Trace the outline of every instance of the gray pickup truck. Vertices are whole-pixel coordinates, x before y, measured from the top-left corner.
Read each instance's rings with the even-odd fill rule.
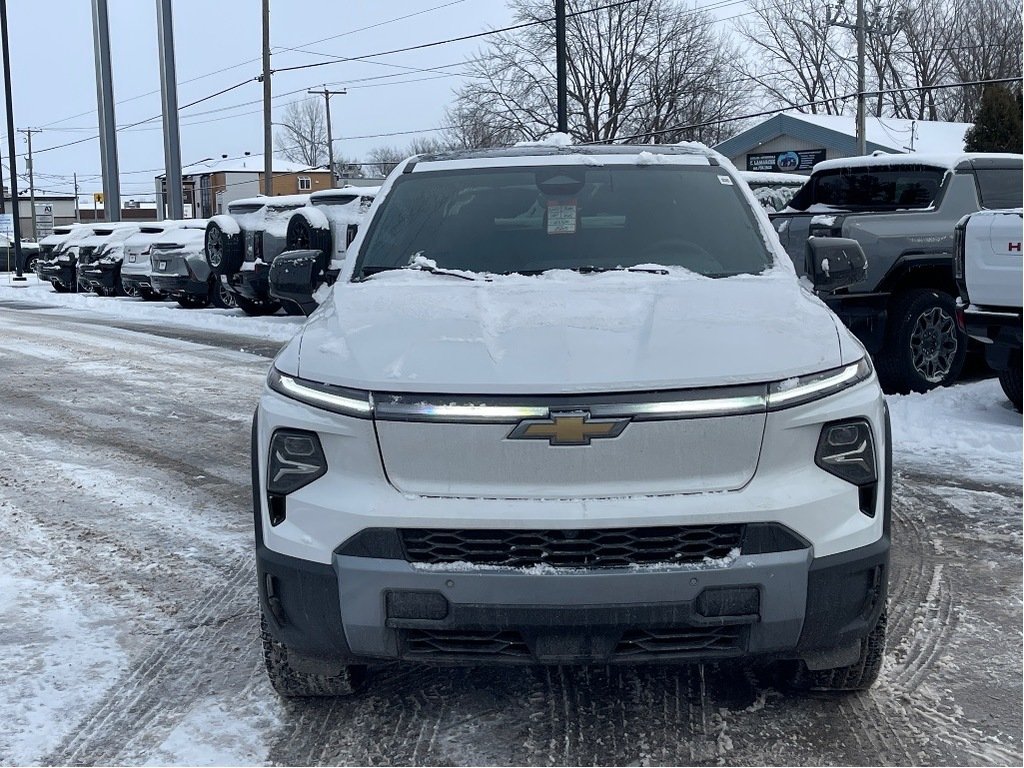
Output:
[[[871,352],[884,390],[891,393],[923,391],[953,382],[959,377],[967,352],[967,335],[956,325],[957,286],[952,273],[953,233],[962,216],[984,209],[1021,207],[1022,195],[1022,155],[974,154],[931,156],[910,154],[860,157],[821,162],[784,211],[770,215],[782,243],[802,274],[808,237],[843,237],[858,240],[868,259],[867,279],[850,287],[822,297]]]

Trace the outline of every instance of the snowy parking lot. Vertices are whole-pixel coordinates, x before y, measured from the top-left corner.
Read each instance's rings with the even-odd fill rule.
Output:
[[[301,317],[246,318],[239,310],[182,310],[176,305],[53,293],[46,286],[13,287],[0,284],[0,534],[7,544],[0,602],[0,760],[1,764],[645,764],[1021,764],[1021,422],[992,378],[931,393],[890,398],[896,465],[888,646],[881,681],[867,694],[842,696],[790,694],[756,666],[739,665],[561,668],[440,668],[390,664],[375,671],[368,691],[350,700],[282,703],[269,688],[260,654],[252,536],[248,439],[252,412],[274,351],[299,328]]]

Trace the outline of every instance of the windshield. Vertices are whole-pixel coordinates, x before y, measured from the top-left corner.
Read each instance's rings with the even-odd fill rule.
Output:
[[[648,165],[615,167],[545,166],[538,168],[499,168],[411,173],[399,177],[372,223],[355,269],[354,280],[382,271],[427,263],[439,269],[498,274],[534,274],[554,269],[594,271],[652,265],[680,267],[711,277],[760,272],[771,264],[771,256],[759,231],[751,206],[724,170],[711,166]]]
[[[817,206],[852,211],[875,210],[921,209],[930,207],[937,198],[946,170],[939,168],[915,165],[903,165],[872,168],[840,169],[815,174],[799,191],[789,204],[792,209],[803,211],[812,210]]]

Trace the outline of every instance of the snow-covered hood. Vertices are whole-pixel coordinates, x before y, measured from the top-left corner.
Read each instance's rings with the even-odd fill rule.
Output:
[[[593,275],[560,272],[537,277],[499,277],[491,281],[466,281],[447,276],[408,272],[380,274],[363,283],[341,283],[277,360],[279,369],[310,380],[370,390],[441,393],[490,394],[638,391],[778,380],[843,365],[840,336],[834,316],[821,302],[803,290],[790,272],[777,268],[764,275],[711,279],[685,274],[610,273]]]

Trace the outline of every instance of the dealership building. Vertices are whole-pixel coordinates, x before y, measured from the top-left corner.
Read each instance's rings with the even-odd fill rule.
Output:
[[[714,149],[729,158],[739,170],[808,174],[818,161],[857,156],[855,121],[854,115],[819,115],[787,112],[777,114],[717,145]],[[866,120],[867,153],[900,154],[918,152],[924,154],[956,154],[964,150],[964,135],[972,124],[880,118],[869,115]]]

